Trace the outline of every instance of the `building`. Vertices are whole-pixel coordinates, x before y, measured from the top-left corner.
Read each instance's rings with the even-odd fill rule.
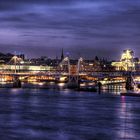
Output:
[[[53,70],[53,68],[49,66],[35,65],[28,65],[25,64],[21,65],[16,65],[17,66],[15,67],[15,65],[4,65],[0,65],[0,70],[11,71],[15,71],[15,68],[16,68],[16,71],[18,72],[21,71],[19,72],[28,71],[26,72],[30,71],[34,72],[33,71],[35,72],[44,71],[49,71]]]
[[[115,70],[130,71],[132,71],[139,70],[140,66],[140,62],[139,59],[134,57],[134,52],[132,50],[128,49],[129,50],[124,50],[121,56],[120,61],[116,62],[118,61],[115,62],[111,62],[113,63],[111,65],[116,68],[115,69]]]
[[[14,72],[13,71],[17,72],[21,72],[26,71],[26,72],[31,71],[37,72],[42,71],[49,71],[53,70],[53,67],[51,66],[39,64],[35,64],[30,61],[26,61],[21,58],[21,56],[13,56],[8,63],[0,63],[0,70],[3,71],[3,70],[6,71],[10,72],[10,71]]]
[[[4,54],[5,53],[0,53],[0,62],[3,63],[8,63],[14,55],[10,53]]]

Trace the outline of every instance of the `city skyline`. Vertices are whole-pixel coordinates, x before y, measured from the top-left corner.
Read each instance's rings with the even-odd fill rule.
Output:
[[[140,32],[139,26],[140,2],[136,0],[135,3],[130,0],[123,2],[120,0],[115,1],[111,0],[93,0],[95,1],[88,0],[84,1],[80,0],[52,0],[54,1],[46,0],[30,0],[26,1],[20,0],[13,0],[11,3],[11,0],[1,0],[0,5],[0,12],[1,10],[0,19],[0,52],[9,52],[14,53],[15,51],[21,53],[27,54],[27,57],[38,57],[43,55],[55,58],[57,56],[59,57],[61,54],[61,49],[64,49],[65,54],[69,53],[70,57],[76,57],[82,56],[86,58],[92,58],[95,56],[104,57],[110,59],[117,59],[122,51],[123,50],[129,48],[135,51],[137,56],[139,56],[140,51],[139,47],[140,43],[139,31]]]
[[[0,58],[3,59],[5,57],[11,58],[13,57],[17,57],[22,58],[27,60],[34,59],[46,59],[50,60],[48,59],[57,60],[61,60],[61,61],[66,58],[69,58],[71,60],[79,60],[81,58],[85,60],[94,60],[98,59],[100,62],[100,60],[102,61],[106,60],[104,61],[111,61],[109,62],[114,61],[121,61],[122,59],[123,54],[125,56],[126,56],[125,53],[126,52],[132,52],[133,54],[133,58],[138,60],[139,58],[139,56],[136,56],[134,50],[129,49],[121,50],[123,51],[119,54],[119,58],[115,59],[107,59],[106,57],[102,56],[100,57],[96,55],[97,56],[93,56],[90,58],[86,58],[82,56],[77,57],[73,58],[74,57],[69,56],[69,54],[64,52],[64,50],[62,47],[61,54],[58,56],[54,57],[50,57],[46,55],[42,55],[35,57],[27,57],[27,55],[23,53],[19,52],[15,52],[13,53],[9,52],[5,53],[4,52],[0,52]],[[129,55],[128,56],[129,58]]]

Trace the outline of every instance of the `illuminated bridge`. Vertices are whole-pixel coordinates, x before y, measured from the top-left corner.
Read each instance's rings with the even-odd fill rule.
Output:
[[[125,80],[127,76],[130,72],[124,71],[109,71],[111,72],[103,71],[93,71],[89,69],[87,70],[84,69],[84,65],[86,65],[86,64],[83,59],[84,58],[79,58],[79,59],[76,64],[71,64],[69,58],[67,57],[56,67],[55,68],[47,66],[36,66],[28,65],[24,64],[22,59],[15,56],[10,60],[10,62],[5,65],[1,65],[0,68],[0,82],[10,82],[14,81],[15,77],[19,79],[23,82],[26,81],[26,82],[41,81],[48,81],[61,82],[65,82],[77,84],[82,79],[90,81],[102,81],[103,84],[112,84],[125,82]],[[133,71],[131,74],[137,81],[140,81],[139,75],[140,77],[140,72]]]

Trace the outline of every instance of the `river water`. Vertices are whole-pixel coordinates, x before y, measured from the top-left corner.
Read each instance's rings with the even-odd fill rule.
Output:
[[[140,138],[140,98],[136,97],[122,97],[118,95],[112,94],[103,94],[99,95],[95,93],[78,92],[67,90],[62,91],[42,89],[0,89],[0,140],[64,140],[118,140],[122,139],[139,140]]]

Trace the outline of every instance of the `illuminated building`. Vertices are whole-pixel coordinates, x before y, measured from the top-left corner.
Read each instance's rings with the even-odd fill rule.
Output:
[[[134,71],[138,69],[139,63],[139,59],[135,58],[134,57],[134,52],[132,50],[128,49],[129,50],[124,50],[121,56],[121,57],[120,61],[116,62],[112,62],[112,66],[114,66],[116,70],[132,71]]]
[[[21,65],[16,65],[16,68],[17,72],[20,71],[49,71],[53,69],[51,66],[47,66],[37,65],[31,65],[23,64]],[[15,65],[0,65],[0,70],[10,71],[14,71],[15,69]]]
[[[16,72],[27,71],[49,71],[53,69],[51,66],[45,65],[37,65],[30,63],[25,63],[25,62],[22,58],[17,56],[13,56],[10,61],[6,64],[1,64],[0,66],[0,70],[9,71],[14,71],[16,74]]]

